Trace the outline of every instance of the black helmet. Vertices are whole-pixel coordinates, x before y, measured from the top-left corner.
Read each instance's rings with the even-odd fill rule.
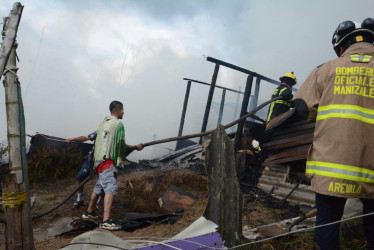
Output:
[[[346,49],[351,45],[356,42],[364,41],[368,42],[373,43],[374,39],[374,19],[372,18],[366,18],[361,24],[359,23],[354,22],[350,21],[346,21],[339,24],[333,35],[332,39],[332,43],[335,51],[339,58],[340,56],[340,46],[338,45],[341,45],[346,41],[355,36],[352,35],[358,33],[363,36],[364,34],[365,38],[364,40],[356,41],[353,40],[345,49]]]

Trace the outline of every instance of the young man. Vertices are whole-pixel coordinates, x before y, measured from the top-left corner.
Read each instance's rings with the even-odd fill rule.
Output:
[[[339,25],[333,35],[332,43],[338,58],[317,67],[312,71],[295,95],[295,100],[306,102],[308,117],[308,121],[316,121],[313,143],[309,151],[306,167],[306,174],[313,174],[312,186],[316,194],[316,204],[317,210],[316,225],[323,225],[341,220],[347,198],[360,198],[363,204],[363,214],[374,212],[374,165],[373,161],[374,149],[374,47],[374,18],[367,18],[361,23],[346,21]],[[315,229],[314,240],[316,249],[339,249],[339,223],[321,227]],[[363,217],[363,227],[370,249],[374,249],[374,215]]]
[[[121,225],[116,224],[115,221],[110,218],[111,208],[114,195],[116,195],[118,189],[117,182],[117,172],[118,167],[122,166],[125,158],[126,149],[131,150],[142,150],[143,148],[142,143],[135,146],[126,145],[125,138],[125,130],[121,120],[124,114],[123,105],[120,101],[112,101],[109,107],[111,115],[103,120],[99,126],[95,143],[94,156],[94,170],[97,175],[97,179],[87,211],[83,212],[82,219],[97,219],[98,217],[94,212],[94,207],[102,188],[105,194],[104,199],[104,205],[103,222],[100,226],[100,228],[111,230],[117,230],[121,228]]]

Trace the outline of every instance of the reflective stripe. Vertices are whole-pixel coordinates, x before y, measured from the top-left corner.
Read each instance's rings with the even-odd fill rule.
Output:
[[[350,57],[351,61],[356,62],[363,62],[365,63],[370,62],[373,56],[368,55],[352,54],[354,55],[350,55]]]
[[[360,107],[361,106],[351,105],[328,105],[326,106],[322,106],[318,108],[317,112],[317,116],[316,120],[322,120],[330,118],[342,118],[359,120],[360,121],[371,124],[374,124],[374,110]]]
[[[289,108],[291,105],[291,101],[282,100],[278,100],[273,103],[275,103],[287,105]],[[287,90],[287,88],[283,88],[279,93],[279,96],[281,96],[282,92],[285,92],[283,91]]]
[[[276,100],[278,101],[274,101],[274,103],[282,104],[287,106],[290,107],[291,106],[291,102],[290,101],[280,100]]]
[[[289,107],[291,107],[292,100],[288,101],[282,100],[278,100],[273,102],[272,102],[270,106],[267,118],[267,122],[269,122],[274,108],[275,104],[280,104],[285,105]],[[285,87],[281,89],[277,88],[274,92],[272,98],[281,96],[282,92],[288,89]],[[278,92],[279,90],[279,94]]]
[[[283,88],[279,93],[279,97],[282,93],[283,92],[288,88]]]
[[[272,102],[270,108],[267,119],[267,122],[269,122],[273,111],[274,106],[274,102]]]
[[[271,121],[270,120],[271,115],[272,115],[275,104],[281,104],[285,105],[289,107],[291,107],[291,103],[290,101],[278,100],[273,102],[272,102],[270,107],[267,119],[267,122]]]
[[[306,168],[306,174],[314,174],[322,176],[330,177],[347,180],[363,182],[370,183],[374,183],[374,171],[364,168],[359,167],[340,164],[326,162],[314,161],[307,161]]]

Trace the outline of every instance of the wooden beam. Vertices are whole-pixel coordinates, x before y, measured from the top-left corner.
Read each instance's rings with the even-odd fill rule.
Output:
[[[20,3],[15,3],[9,17],[5,19],[4,29],[3,33],[5,34],[1,54],[1,61],[6,63],[6,71],[4,81],[7,122],[9,165],[10,174],[2,178],[3,205],[5,225],[5,245],[6,249],[34,249],[33,238],[31,215],[30,198],[28,187],[25,142],[25,128],[23,108],[20,85],[17,74],[16,59],[16,44],[15,39],[23,7]],[[8,58],[5,57],[9,48],[10,48],[10,53]],[[3,72],[4,66],[0,65],[1,72]]]
[[[18,29],[19,24],[21,17],[23,6],[19,3],[14,3],[13,7],[10,13],[9,17],[5,17],[3,20],[4,23],[3,28],[4,35],[5,35],[1,44],[0,57],[0,80],[2,76],[10,54],[13,47]]]
[[[262,148],[267,151],[275,150],[293,147],[299,145],[310,143],[313,141],[313,134],[307,134],[305,135],[297,136],[289,138],[283,139],[278,140],[269,142],[270,143],[265,143]]]
[[[304,135],[314,135],[314,126],[313,128],[305,129],[296,130],[288,133],[284,133],[276,135],[272,135],[270,141],[267,142],[269,142],[278,140],[283,139],[299,136]]]
[[[264,166],[274,165],[279,164],[283,164],[292,162],[302,160],[306,160],[307,158],[307,154],[305,154],[303,155],[293,156],[280,159],[272,161],[264,162],[261,164]]]
[[[304,145],[295,147],[285,150],[279,151],[281,152],[274,153],[268,156],[265,160],[265,162],[273,161],[279,159],[294,156],[307,154],[310,147],[310,144],[306,144],[308,145]]]
[[[272,138],[274,138],[280,135],[289,134],[291,134],[298,131],[314,131],[315,125],[315,123],[305,123],[307,124],[303,124],[296,126],[294,126],[286,128],[279,129],[278,131],[276,128],[272,134]]]

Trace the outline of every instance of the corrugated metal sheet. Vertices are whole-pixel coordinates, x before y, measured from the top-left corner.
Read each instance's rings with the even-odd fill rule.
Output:
[[[268,194],[272,189],[272,194],[279,199],[283,199],[288,196],[298,183],[305,183],[305,176],[304,174],[307,155],[309,148],[313,140],[313,136],[315,123],[307,123],[304,121],[290,121],[292,117],[293,113],[290,111],[276,118],[272,122],[268,124],[267,130],[268,140],[261,145],[266,156],[262,164],[265,168],[259,181],[259,188]],[[291,203],[314,205],[314,193],[311,187],[307,185],[300,184],[287,199]]]
[[[268,193],[274,188],[272,195],[279,199],[284,199],[291,191],[295,187],[296,183],[292,184],[287,182],[289,176],[290,168],[291,167],[279,165],[273,165],[271,166],[266,166],[262,173],[262,176],[260,177],[258,187],[264,192]],[[287,200],[288,202],[296,204],[301,204],[314,205],[314,192],[310,186],[306,185],[300,184],[298,188],[293,192]]]

